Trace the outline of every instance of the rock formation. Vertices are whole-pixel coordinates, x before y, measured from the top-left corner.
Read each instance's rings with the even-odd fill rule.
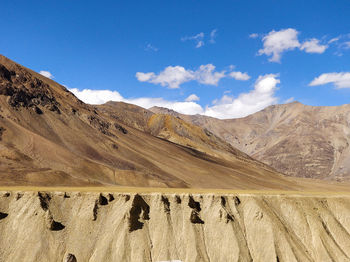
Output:
[[[237,193],[147,193],[97,192],[93,193],[83,192],[26,192],[11,191],[0,193],[0,212],[8,216],[0,216],[1,248],[0,261],[41,261],[45,262],[80,261],[191,261],[348,261],[350,257],[350,223],[348,218],[350,214],[350,195],[294,194],[283,195],[271,193],[261,194]],[[58,221],[61,226],[51,227],[49,221]],[[102,195],[108,202],[103,204],[99,200]],[[113,195],[114,201],[108,201],[108,195]],[[95,214],[96,202],[99,208]],[[19,194],[23,196],[19,199],[15,198]],[[46,204],[42,206],[43,196]]]

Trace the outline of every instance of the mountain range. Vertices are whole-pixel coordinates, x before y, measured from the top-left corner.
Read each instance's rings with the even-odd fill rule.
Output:
[[[2,56],[0,56],[0,124],[1,130],[0,153],[0,176],[2,185],[77,186],[97,185],[112,186],[188,187],[207,188],[250,188],[254,189],[269,188],[299,189],[303,187],[300,182],[286,177],[264,164],[255,160],[210,132],[177,118],[154,114],[140,108],[133,109],[133,105],[119,104],[124,107],[113,107],[113,102],[100,106],[89,105],[82,102],[63,86]]]
[[[152,112],[175,116],[195,125],[205,128],[239,150],[289,176],[342,181],[349,181],[350,177],[350,104],[339,106],[310,106],[295,102],[287,104],[273,105],[268,107],[263,110],[243,118],[221,120],[200,115],[184,115],[165,108],[154,107],[150,109]]]
[[[14,62],[4,56],[0,56],[0,171],[1,185],[68,186],[130,186],[196,188],[263,189],[299,190],[308,189],[328,189],[329,184],[318,180],[307,180],[288,177],[281,173],[291,174],[277,164],[279,159],[287,159],[291,162],[297,157],[299,148],[290,156],[282,150],[278,145],[289,146],[277,134],[281,124],[292,126],[287,118],[297,111],[286,112],[283,107],[305,108],[301,105],[296,103],[290,105],[273,107],[244,119],[224,121],[200,116],[185,116],[163,109],[155,108],[149,110],[125,103],[109,102],[103,105],[89,105],[81,101],[60,84]],[[327,169],[333,156],[328,144],[315,135],[306,141],[318,141],[305,154],[318,154],[314,161],[320,161],[319,170]],[[301,131],[294,135],[294,139],[302,133],[307,135],[299,122],[308,120],[295,120]],[[303,177],[326,178],[325,171],[320,175],[297,175]],[[266,146],[258,139],[266,136]],[[334,187],[347,188],[334,182]],[[314,166],[303,165],[306,169]],[[258,148],[271,148],[262,151]],[[342,141],[339,137],[339,149]],[[303,139],[298,145],[302,147]],[[268,156],[261,152],[269,152]]]

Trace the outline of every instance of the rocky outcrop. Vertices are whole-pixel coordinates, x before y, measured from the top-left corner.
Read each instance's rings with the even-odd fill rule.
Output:
[[[1,248],[0,257],[1,261],[187,261],[349,261],[350,257],[350,195],[338,195],[254,194],[176,193],[129,193],[107,192],[100,193],[78,192],[2,192],[0,196],[0,244]],[[96,220],[91,219],[95,205],[99,206]]]
[[[6,132],[6,129],[2,127],[0,127],[0,142],[2,140],[2,136],[4,132],[5,130]]]
[[[59,105],[50,89],[49,85],[45,83],[41,80],[35,77],[34,77],[17,66],[16,71],[8,70],[4,65],[0,65],[0,95],[4,95],[8,97],[8,104],[14,108],[19,108],[23,107],[27,108],[31,108],[38,114],[44,113],[40,107],[53,111],[60,113]]]

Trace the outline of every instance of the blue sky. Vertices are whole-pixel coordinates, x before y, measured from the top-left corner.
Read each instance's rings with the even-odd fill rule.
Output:
[[[199,113],[222,118],[240,117],[257,111],[271,104],[295,100],[310,105],[340,105],[350,102],[350,4],[349,0],[319,1],[271,1],[122,1],[94,1],[64,0],[56,1],[4,0],[2,4],[0,53],[38,72],[47,71],[54,80],[68,87],[81,99],[90,103],[100,103],[110,100],[120,100],[148,107],[155,105],[166,106],[181,112],[190,114]]]

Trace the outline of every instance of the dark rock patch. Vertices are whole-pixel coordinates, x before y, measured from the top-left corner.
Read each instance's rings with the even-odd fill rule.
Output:
[[[114,125],[117,130],[124,134],[127,134],[128,133],[127,129],[126,129],[122,126],[117,123],[114,124]]]
[[[96,116],[90,115],[88,118],[90,125],[91,125],[98,130],[103,134],[107,135],[108,136],[115,137],[115,135],[110,132],[109,129],[111,124],[108,122],[103,120]]]
[[[17,193],[16,197],[16,201],[23,197],[23,194],[21,193]]]
[[[199,217],[199,213],[195,210],[192,210],[192,212],[190,218],[191,223],[196,224],[204,224],[204,221]]]
[[[240,205],[241,201],[240,200],[236,195],[234,198],[234,201],[236,206]]]
[[[191,197],[190,195],[189,200],[188,206],[193,209],[197,211],[198,212],[202,211],[201,210],[200,203],[194,200],[192,196]]]
[[[8,197],[12,194],[9,192],[5,192],[7,193],[4,193],[3,197]]]
[[[52,107],[52,111],[60,112],[58,108],[59,104],[56,100],[51,90],[49,85],[37,78],[20,69],[16,70],[16,72],[12,71],[8,71],[4,66],[0,66],[0,94],[4,95],[9,97],[7,101],[8,101],[9,105],[17,109],[21,107],[29,108],[33,108],[34,111],[41,112],[36,107],[39,105],[49,108]]]
[[[125,202],[129,201],[130,199],[130,195],[125,195]]]
[[[8,82],[13,82],[11,81],[11,77],[12,73],[3,65],[0,65],[0,80],[4,79],[5,80],[10,81]]]
[[[98,206],[98,202],[96,199],[93,209],[93,221],[96,221],[97,219],[98,209],[99,207]]]
[[[75,255],[68,253],[65,259],[65,262],[77,262],[77,260],[75,256]]]
[[[98,204],[101,205],[108,205],[108,201],[106,197],[105,197],[101,194],[99,195]]]
[[[66,199],[66,198],[70,198],[70,196],[66,193],[68,192],[65,192],[63,197]]]
[[[181,204],[182,201],[181,200],[180,196],[176,195],[175,197],[176,201],[177,204]]]
[[[161,201],[163,202],[164,206],[164,211],[168,214],[170,214],[170,203],[167,197],[163,196],[161,196]]]
[[[101,206],[108,205],[108,201],[106,197],[101,194],[100,194],[98,199],[95,201],[93,209],[93,221],[96,221],[98,216],[99,205]],[[108,194],[109,201],[113,201],[114,199],[113,195],[112,194]]]
[[[2,140],[2,136],[4,132],[5,130],[6,132],[6,129],[2,127],[0,127],[0,142]]]
[[[59,114],[61,114],[61,112],[59,108],[58,109],[57,105],[53,104],[49,106],[48,109],[53,112],[55,112]]]
[[[39,107],[35,106],[34,109],[35,112],[40,115],[44,113],[43,112]]]
[[[129,232],[132,232],[139,229],[142,229],[144,224],[140,219],[145,220],[149,220],[150,218],[149,216],[150,208],[149,206],[140,195],[136,194],[133,200],[132,207],[131,207],[129,215],[130,215],[129,220]]]
[[[1,220],[7,217],[9,215],[6,213],[0,212],[0,220]]]
[[[204,221],[200,218],[199,213],[201,210],[200,203],[194,200],[192,196],[190,196],[188,206],[193,209],[191,213],[190,219],[191,223],[196,224],[204,224]]]
[[[115,200],[115,199],[113,195],[114,194],[110,194],[109,192],[108,197],[108,201],[111,202]]]
[[[226,201],[225,197],[221,196],[221,204],[224,208],[226,205]]]
[[[51,199],[50,195],[46,193],[38,192],[38,195],[40,203],[41,208],[45,211],[47,211],[49,207],[49,202]]]
[[[233,222],[234,220],[234,219],[233,215],[231,215],[227,213],[226,218],[226,223],[231,222],[229,221]]]
[[[52,231],[60,231],[64,229],[66,227],[63,224],[52,219],[50,227],[51,232]]]
[[[209,129],[204,128],[204,130],[205,134],[209,137],[213,136],[213,133],[208,130]]]

